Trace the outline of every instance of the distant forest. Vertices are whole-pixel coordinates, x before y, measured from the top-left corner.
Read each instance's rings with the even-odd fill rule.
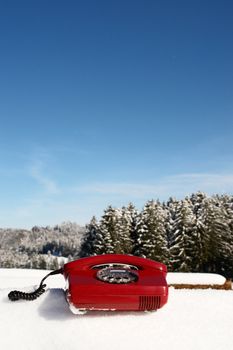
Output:
[[[151,200],[147,202],[142,210],[138,211],[131,202],[127,207],[117,208],[107,207],[99,221],[94,216],[86,227],[82,227],[74,223],[65,223],[51,227],[33,227],[31,231],[25,230],[0,229],[0,267],[10,267],[33,268],[54,269],[68,261],[92,255],[111,253],[131,254],[148,258],[165,263],[170,271],[195,272],[206,272],[219,273],[229,278],[233,278],[233,195],[215,195],[210,197],[200,191],[180,200],[172,198],[165,202]]]
[[[44,227],[34,226],[31,230],[19,229],[0,229],[0,268],[23,268],[46,269],[55,269],[59,267],[68,260],[72,260],[79,257],[80,246],[85,232],[85,227],[81,227],[75,223],[67,222],[52,227],[48,226]]]

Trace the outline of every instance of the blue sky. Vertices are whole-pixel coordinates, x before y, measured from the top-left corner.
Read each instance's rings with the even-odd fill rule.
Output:
[[[94,215],[100,217],[107,205],[122,206],[132,201],[140,210],[148,199],[165,200],[172,195],[178,198],[199,190],[209,193],[232,193],[233,183],[233,43],[233,1],[128,0],[108,1],[97,0],[77,1],[46,0],[22,1],[13,0],[0,2],[0,227],[30,227],[34,225],[50,225],[69,220],[84,224]]]

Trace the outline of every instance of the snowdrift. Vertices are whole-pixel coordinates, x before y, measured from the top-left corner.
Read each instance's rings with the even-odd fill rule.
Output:
[[[231,281],[227,281],[224,277],[218,274],[202,273],[168,273],[167,278],[168,285],[177,289],[218,289],[230,290],[232,289],[232,285]]]

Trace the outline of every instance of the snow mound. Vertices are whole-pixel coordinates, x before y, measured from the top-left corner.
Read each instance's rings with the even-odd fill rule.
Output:
[[[167,276],[167,283],[170,285],[177,284],[204,285],[223,285],[226,281],[225,277],[222,276],[218,274],[200,273],[182,273],[176,272],[178,273],[168,273]]]

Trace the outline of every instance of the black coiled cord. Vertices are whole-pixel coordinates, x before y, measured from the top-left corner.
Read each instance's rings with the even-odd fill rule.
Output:
[[[61,268],[62,269],[55,270],[46,275],[41,281],[39,286],[35,291],[31,292],[24,292],[15,290],[10,292],[8,295],[8,298],[12,301],[16,301],[21,299],[31,301],[36,299],[45,292],[45,290],[46,284],[43,284],[43,283],[49,276],[57,274],[63,273],[63,269]]]

